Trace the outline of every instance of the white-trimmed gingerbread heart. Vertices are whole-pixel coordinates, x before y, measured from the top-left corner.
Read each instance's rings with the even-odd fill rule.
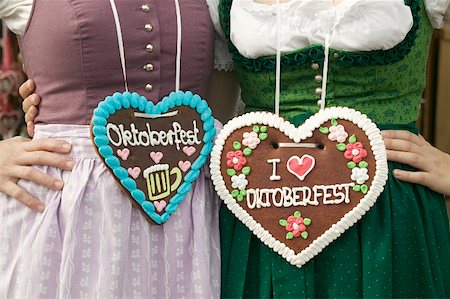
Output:
[[[291,264],[301,267],[359,220],[373,205],[383,190],[388,174],[386,151],[379,129],[367,116],[348,108],[337,107],[324,109],[311,117],[298,127],[278,116],[267,112],[252,112],[236,118],[227,123],[217,138],[211,156],[211,174],[216,190],[229,209],[264,243],[281,255]]]

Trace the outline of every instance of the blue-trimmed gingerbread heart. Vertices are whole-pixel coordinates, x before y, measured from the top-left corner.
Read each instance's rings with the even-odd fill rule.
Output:
[[[150,219],[159,224],[165,223],[176,210],[191,188],[192,183],[196,180],[212,149],[216,132],[212,112],[205,100],[191,92],[178,91],[171,94],[155,105],[144,97],[136,93],[117,93],[104,99],[94,111],[91,126],[94,147],[110,172],[122,188]]]

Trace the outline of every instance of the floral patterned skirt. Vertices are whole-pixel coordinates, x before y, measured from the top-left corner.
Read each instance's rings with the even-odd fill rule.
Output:
[[[36,168],[66,182],[63,191],[58,192],[21,180],[20,185],[33,195],[44,202],[46,206],[45,213],[39,214],[35,213],[0,192],[0,298],[215,298],[219,297],[220,287],[219,200],[205,171],[200,176],[178,210],[166,224],[160,225],[150,224],[119,188],[94,151],[87,126],[55,125],[37,126],[35,139],[50,137],[64,139],[74,146],[71,155],[77,162],[72,172],[43,167]]]

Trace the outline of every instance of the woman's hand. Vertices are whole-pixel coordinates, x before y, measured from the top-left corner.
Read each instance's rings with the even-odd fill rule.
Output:
[[[26,206],[37,212],[42,212],[44,209],[44,204],[37,199],[33,197],[17,184],[19,179],[24,179],[47,187],[53,190],[61,190],[63,187],[63,182],[59,180],[41,172],[29,165],[44,165],[69,170],[73,169],[74,161],[70,158],[60,154],[68,154],[71,150],[71,145],[62,140],[52,139],[31,140],[20,137],[16,137],[0,142],[0,191],[16,199]]]
[[[42,212],[44,209],[44,204],[40,201],[32,196],[17,184],[19,179],[27,180],[47,187],[53,190],[61,190],[63,187],[63,182],[44,173],[32,167],[32,165],[42,165],[59,168],[65,170],[71,170],[74,165],[74,161],[70,158],[63,155],[71,152],[71,145],[64,141],[50,138],[37,140],[31,140],[20,137],[16,137],[4,141],[0,141],[0,191],[16,199],[26,206],[37,212]],[[33,80],[29,80],[20,86],[19,92],[24,99],[23,105],[23,109],[26,113],[27,130],[31,137],[34,133],[34,120],[37,114],[40,97],[34,93],[35,85]]]
[[[395,177],[401,180],[426,186],[435,191],[450,195],[450,155],[439,150],[426,141],[422,136],[418,136],[410,132],[406,131],[389,130],[381,132],[387,149],[387,156],[388,160],[403,163],[414,167],[419,170],[414,172],[395,169],[393,173]]]
[[[27,132],[30,136],[34,136],[34,121],[37,115],[38,111],[37,106],[41,103],[41,99],[38,94],[34,93],[35,89],[35,84],[33,80],[29,79],[24,83],[20,86],[19,91],[20,95],[24,100],[22,104],[23,111],[25,112],[25,121],[27,125]]]

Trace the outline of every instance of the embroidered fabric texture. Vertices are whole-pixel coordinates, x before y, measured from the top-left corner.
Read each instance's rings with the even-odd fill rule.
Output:
[[[228,46],[227,41],[221,27],[219,19],[219,0],[206,0],[208,7],[212,19],[215,32],[215,50],[214,65],[214,69],[221,71],[231,71],[234,69],[234,65],[233,60],[228,50]]]

